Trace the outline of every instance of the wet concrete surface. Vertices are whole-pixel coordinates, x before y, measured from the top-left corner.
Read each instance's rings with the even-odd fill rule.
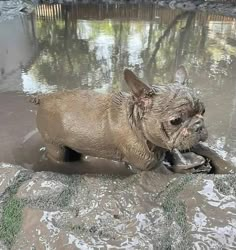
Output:
[[[153,171],[143,172],[127,177],[74,175],[70,176],[47,172],[33,173],[18,166],[1,164],[0,173],[3,178],[0,184],[0,201],[9,203],[16,198],[23,204],[20,211],[21,215],[21,226],[12,242],[5,240],[5,244],[13,249],[108,249],[231,249],[235,249],[236,225],[235,217],[236,211],[235,175],[163,175]],[[13,199],[10,190],[6,188],[12,185],[18,186]],[[3,208],[3,220],[8,218]],[[2,236],[2,229],[0,225],[0,231]]]

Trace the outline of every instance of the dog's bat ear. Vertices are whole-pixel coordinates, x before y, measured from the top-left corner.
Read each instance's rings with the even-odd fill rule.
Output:
[[[125,69],[124,72],[124,78],[127,84],[131,90],[134,96],[138,98],[139,98],[145,95],[150,92],[151,92],[152,88],[147,84],[141,81],[131,70],[127,69]]]
[[[152,87],[151,87],[147,84],[141,81],[131,70],[127,69],[125,69],[124,72],[124,78],[127,84],[131,90],[133,95],[134,96],[139,107],[145,109],[152,106],[152,97],[154,93]]]

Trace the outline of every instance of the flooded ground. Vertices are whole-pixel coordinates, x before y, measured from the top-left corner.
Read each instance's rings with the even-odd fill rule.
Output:
[[[0,143],[1,150],[0,155],[0,161],[19,164],[29,168],[39,169],[50,166],[44,156],[45,149],[36,128],[35,119],[36,108],[28,103],[27,96],[37,93],[45,93],[58,90],[78,88],[83,89],[94,89],[101,92],[127,90],[123,80],[123,69],[127,67],[133,70],[150,84],[167,83],[172,80],[173,73],[178,65],[183,64],[188,68],[193,87],[197,89],[206,106],[206,120],[210,136],[209,141],[219,149],[221,153],[234,159],[236,144],[236,88],[235,84],[236,74],[236,19],[217,15],[209,15],[201,13],[175,11],[167,9],[161,9],[152,5],[61,5],[40,5],[33,14],[28,16],[22,16],[0,23],[0,111],[1,115],[0,132],[2,139]],[[78,168],[83,172],[85,167]],[[65,168],[70,169],[70,165]]]
[[[154,171],[144,172],[129,176],[130,172],[122,165],[103,160],[88,159],[80,163],[54,164],[46,158],[44,145],[37,131],[35,121],[36,107],[28,102],[29,96],[36,93],[46,93],[58,90],[75,88],[88,89],[104,92],[127,90],[123,80],[123,68],[129,67],[150,84],[166,83],[170,82],[177,66],[183,63],[188,68],[192,84],[206,104],[206,121],[209,132],[209,143],[217,148],[219,153],[235,162],[236,136],[236,19],[217,15],[161,9],[151,5],[40,5],[32,15],[18,17],[0,23],[0,162],[6,162],[0,164],[0,249],[159,249],[235,249],[236,235],[236,175],[162,175]],[[65,173],[99,173],[118,174],[124,176],[110,176],[64,175],[48,172],[32,172],[12,164],[18,164],[28,169],[41,170],[49,170]]]

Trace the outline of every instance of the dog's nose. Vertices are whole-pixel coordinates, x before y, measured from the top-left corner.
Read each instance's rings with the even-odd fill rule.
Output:
[[[194,123],[193,128],[195,132],[201,132],[203,128],[203,123],[202,119],[199,119]]]

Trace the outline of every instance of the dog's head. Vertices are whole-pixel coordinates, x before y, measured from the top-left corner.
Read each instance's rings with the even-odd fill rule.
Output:
[[[171,84],[152,86],[144,83],[133,74],[130,70],[126,69],[124,72],[125,79],[132,92],[132,100],[130,104],[131,116],[134,121],[139,127],[148,141],[157,146],[170,150],[174,148],[181,150],[185,150],[190,148],[195,145],[200,141],[206,141],[208,133],[204,123],[204,118],[203,116],[205,111],[204,104],[197,98],[192,89],[191,89],[183,84],[187,78],[187,70],[182,66],[180,66],[176,73],[175,82]]]

